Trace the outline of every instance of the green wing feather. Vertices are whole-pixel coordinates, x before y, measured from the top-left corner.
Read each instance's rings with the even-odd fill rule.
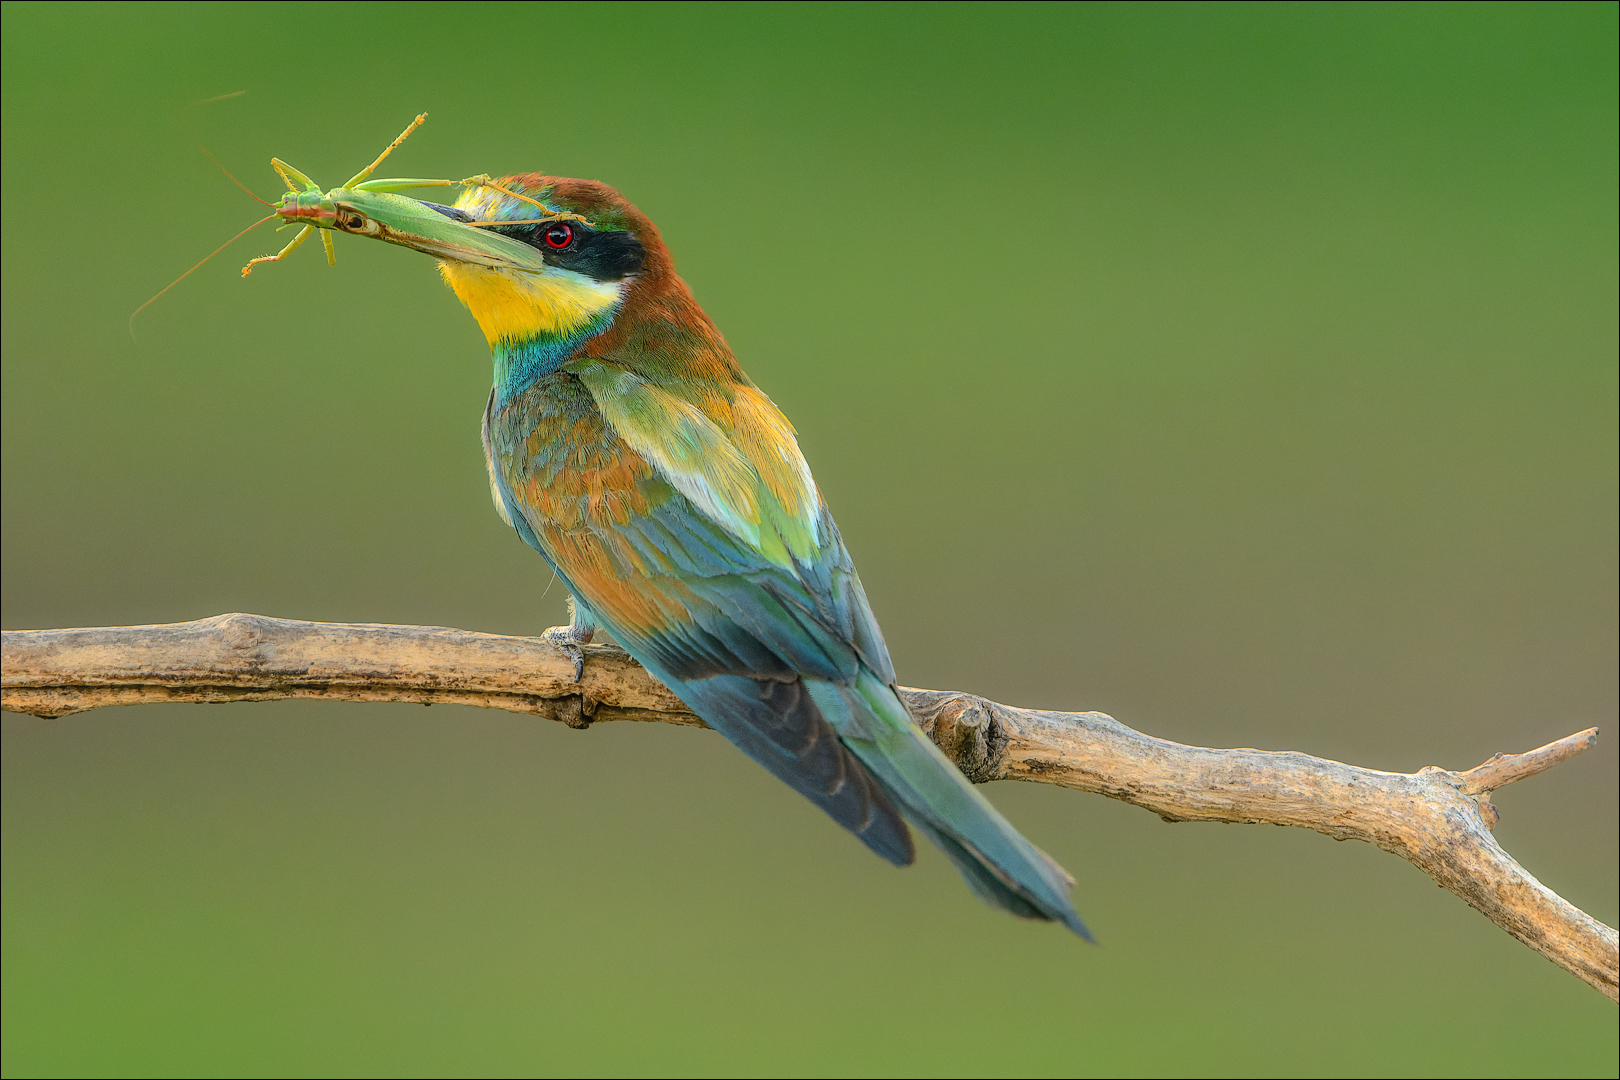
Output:
[[[603,425],[601,450],[581,450],[581,417],[559,425],[571,443],[541,446],[527,429],[524,396],[544,402],[547,390],[539,385],[506,407],[496,426],[491,471],[521,534],[544,553],[594,619],[713,726],[893,862],[910,862],[910,845],[897,814],[921,829],[957,865],[974,891],[990,903],[1022,916],[1059,921],[1090,938],[1066,897],[1072,879],[1014,829],[911,721],[895,691],[892,665],[851,560],[803,462],[790,426],[764,395],[749,385],[720,387],[654,380],[606,360],[577,358],[556,376],[584,386]],[[652,475],[636,481],[636,510],[597,514],[567,535],[534,506],[542,493],[523,470],[547,465],[547,498],[557,485],[556,456],[566,454],[623,462],[614,442],[650,464]],[[595,481],[580,483],[581,500],[608,505]]]

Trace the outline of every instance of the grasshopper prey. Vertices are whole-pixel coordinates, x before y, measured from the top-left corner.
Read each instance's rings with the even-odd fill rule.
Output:
[[[289,188],[274,212],[288,224],[304,224],[295,237],[278,254],[252,259],[242,270],[244,277],[259,263],[281,261],[319,229],[329,264],[336,264],[331,232],[342,231],[477,262],[535,272],[544,268],[534,249],[497,234],[481,234],[482,242],[469,242],[467,229],[493,225],[529,224],[560,220],[586,220],[576,214],[555,211],[534,199],[504,187],[486,174],[459,180],[417,179],[368,179],[378,167],[428,116],[421,113],[372,163],[340,187],[323,192],[309,177],[276,157],[270,163]],[[397,196],[397,192],[421,188],[485,186],[535,206],[544,216],[521,220],[466,223],[430,204]],[[481,257],[467,259],[469,247]]]
[[[263,222],[279,216],[285,224],[303,226],[291,241],[276,254],[254,258],[241,269],[246,277],[257,264],[282,261],[319,229],[329,265],[336,265],[332,233],[340,231],[407,246],[426,253],[484,265],[536,273],[543,271],[545,263],[536,248],[485,229],[491,227],[586,219],[574,213],[555,210],[533,198],[504,186],[486,173],[463,179],[368,179],[380,165],[428,116],[423,112],[370,164],[342,186],[325,191],[299,170],[275,157],[270,164],[290,189],[277,204],[264,203],[275,212],[243,230],[142,305],[130,317],[132,334],[135,316],[230,243]],[[474,221],[461,211],[401,196],[397,192],[423,188],[484,186],[537,207],[539,217],[492,221]]]

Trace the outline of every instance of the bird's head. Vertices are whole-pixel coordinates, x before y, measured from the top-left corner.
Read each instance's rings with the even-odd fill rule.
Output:
[[[648,289],[673,276],[671,261],[654,225],[611,187],[592,181],[523,174],[468,185],[459,200],[448,206],[382,191],[344,188],[327,192],[289,193],[276,213],[286,221],[380,240],[419,251],[438,259],[442,276],[476,318],[495,352],[537,344],[552,351],[606,329],[635,287]]]
[[[669,270],[669,257],[653,224],[610,186],[590,181],[527,174],[499,178],[492,186],[468,187],[453,206],[434,208],[460,225],[525,245],[538,256],[532,270],[482,262],[475,250],[466,258],[439,256],[442,277],[477,319],[492,347],[534,339],[572,338],[600,331],[610,322],[638,281],[647,285]]]
[[[503,394],[556,369],[598,334],[604,342],[655,327],[648,348],[635,350],[651,362],[656,342],[668,343],[672,330],[687,343],[683,357],[703,356],[728,374],[736,366],[722,339],[677,276],[656,226],[611,187],[594,181],[522,174],[499,178],[479,177],[463,182],[463,195],[449,206],[396,194],[400,190],[444,182],[388,181],[322,192],[290,193],[276,214],[292,223],[376,239],[420,251],[437,259],[444,280],[474,315],[491,346],[497,386]],[[651,318],[621,318],[635,311]]]

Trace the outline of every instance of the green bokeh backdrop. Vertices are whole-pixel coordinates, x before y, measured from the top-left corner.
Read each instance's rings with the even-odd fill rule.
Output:
[[[1550,886],[1610,925],[1616,923],[1616,10],[1615,5],[28,5],[4,6],[3,625],[10,628],[176,621],[227,611],[531,633],[563,619],[563,596],[489,508],[476,427],[490,375],[482,337],[420,255],[340,238],[336,270],[313,247],[242,282],[235,267],[281,242],[262,229],[149,308],[132,343],[125,316],[259,210],[195,150],[199,139],[265,197],[272,153],[335,185],[425,108],[433,118],[389,163],[394,176],[544,170],[613,182],[662,226],[683,272],[754,378],[790,415],[867,583],[904,681],[1038,706],[1103,709],[1150,733],[1199,744],[1292,748],[1386,769],[1465,767],[1599,723],[1599,749],[1499,795],[1501,840]],[[992,784],[990,797],[1081,879],[1075,897],[1103,947],[987,912],[933,854],[896,873],[711,734],[643,724],[574,731],[509,715],[447,708],[272,703],[123,709],[50,722],[4,716],[5,1074],[1609,1074],[1616,1069],[1615,1008],[1388,854],[1299,831],[1165,823],[1132,806],[1035,785]]]

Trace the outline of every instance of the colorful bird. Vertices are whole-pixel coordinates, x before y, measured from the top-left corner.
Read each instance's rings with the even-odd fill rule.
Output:
[[[547,638],[575,652],[601,628],[731,742],[896,866],[916,857],[907,821],[941,849],[983,900],[1022,917],[1057,921],[1091,938],[1067,897],[1074,880],[999,814],[915,725],[897,695],[890,657],[855,568],[783,413],[752,383],[679,275],[655,225],[613,189],[596,182],[525,173],[473,186],[452,206],[346,191],[287,196],[282,217],[416,248],[439,259],[441,276],[476,318],[491,347],[495,379],[483,419],[483,439],[495,509],[561,578],[571,597],[572,625],[546,631]]]

